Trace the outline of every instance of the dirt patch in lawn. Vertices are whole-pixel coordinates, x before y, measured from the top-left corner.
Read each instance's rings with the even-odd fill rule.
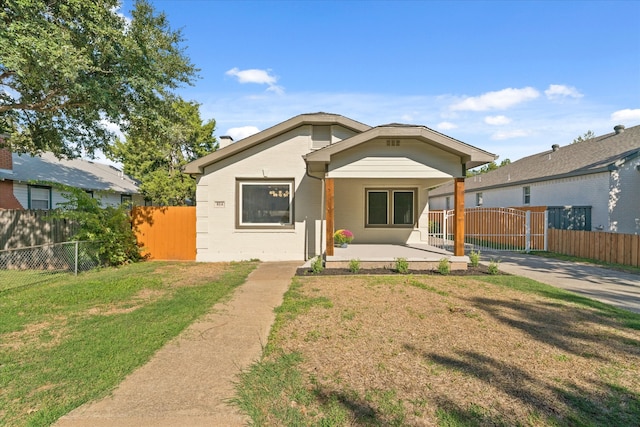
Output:
[[[280,327],[273,339],[286,353],[297,352],[303,355],[300,370],[319,401],[336,401],[351,411],[353,425],[372,423],[400,425],[437,425],[449,419],[462,420],[462,425],[604,425],[630,425],[640,409],[640,331],[622,327],[618,322],[589,308],[514,290],[469,277],[419,276],[395,276],[361,277],[352,275],[341,277],[300,277],[295,280],[302,285],[296,290],[305,299],[327,298],[332,304],[331,308],[314,306]],[[316,401],[301,409],[305,413],[321,413]],[[299,409],[303,405],[291,396],[283,396]]]
[[[174,287],[201,285],[204,281],[214,281],[220,278],[222,274],[229,270],[229,263],[194,263],[174,263],[157,269],[154,273],[160,275],[163,279],[164,283]]]

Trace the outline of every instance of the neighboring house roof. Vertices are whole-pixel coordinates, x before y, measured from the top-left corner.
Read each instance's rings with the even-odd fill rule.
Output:
[[[465,163],[466,167],[469,168],[489,163],[497,158],[494,154],[484,151],[426,127],[421,125],[412,125],[392,123],[371,128],[357,135],[334,144],[325,147],[308,154],[304,157],[308,161],[322,161],[326,162],[330,161],[331,155],[335,154],[376,138],[409,138],[428,141],[433,145],[447,152],[461,157]]]
[[[118,169],[112,166],[81,159],[64,160],[58,159],[51,153],[44,153],[40,156],[21,155],[12,153],[13,170],[0,170],[0,180],[10,180],[24,182],[41,181],[58,183],[85,190],[114,191],[120,193],[138,193],[139,189],[137,183]]]
[[[564,146],[556,146],[549,150],[523,158],[486,173],[469,177],[465,181],[465,191],[477,191],[481,189],[485,190],[563,178],[597,173],[614,169],[627,160],[634,157],[640,156],[640,126],[634,126],[619,133],[615,132],[595,137],[585,141]],[[430,191],[430,196],[453,194],[453,185],[446,184]]]
[[[202,174],[205,167],[237,153],[248,149],[256,145],[303,125],[309,124],[320,125],[340,125],[358,132],[363,132],[371,128],[369,126],[338,114],[320,112],[316,113],[301,114],[258,133],[238,141],[228,146],[218,150],[194,161],[185,166],[184,172],[190,174]]]

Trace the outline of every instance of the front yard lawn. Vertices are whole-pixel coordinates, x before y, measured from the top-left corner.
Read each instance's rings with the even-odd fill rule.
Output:
[[[258,425],[279,426],[298,425],[339,426],[363,425],[432,426],[637,426],[640,419],[640,316],[517,276],[458,277],[454,276],[402,276],[296,277],[279,310],[263,359],[242,374],[235,402]]]
[[[23,426],[40,426],[49,425],[68,412],[86,402],[106,395],[134,370],[148,361],[155,352],[213,306],[218,301],[229,296],[235,287],[242,284],[256,263],[212,264],[148,262],[84,273],[78,276],[58,275],[28,286],[0,289],[0,425]]]

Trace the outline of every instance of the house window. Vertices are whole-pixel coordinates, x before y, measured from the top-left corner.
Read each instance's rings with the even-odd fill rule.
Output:
[[[451,210],[451,200],[450,196],[447,196],[446,199],[446,210]]]
[[[90,198],[94,198],[94,192],[91,190],[85,190],[85,192]]]
[[[267,181],[238,181],[237,186],[238,201],[237,206],[237,226],[241,228],[262,228],[266,227],[287,228],[293,227],[293,201],[294,185],[293,180],[271,180]]]
[[[366,227],[411,227],[414,225],[416,189],[366,189]]]
[[[476,206],[478,206],[478,207],[483,205],[483,194],[482,192],[478,192],[477,194],[476,192]]]
[[[531,196],[530,193],[530,186],[527,186],[523,187],[523,202],[525,205],[529,205]]]
[[[128,206],[132,206],[132,196],[129,194],[121,194],[121,204]]]
[[[28,203],[29,209],[39,209],[46,210],[51,209],[51,188],[42,186],[34,186],[28,185]]]

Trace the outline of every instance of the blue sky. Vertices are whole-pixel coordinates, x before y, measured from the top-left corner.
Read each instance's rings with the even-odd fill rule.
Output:
[[[236,1],[150,0],[156,10],[165,12],[172,28],[183,30],[185,52],[201,71],[195,85],[178,90],[183,98],[200,102],[202,118],[217,120],[216,135],[232,135],[236,140],[302,113],[322,111],[340,114],[373,126],[395,122],[424,125],[465,142],[512,160],[551,148],[551,144],[565,145],[591,129],[598,135],[611,132],[615,124],[640,125],[640,1],[452,1]],[[133,1],[125,0],[122,11],[128,12]]]

